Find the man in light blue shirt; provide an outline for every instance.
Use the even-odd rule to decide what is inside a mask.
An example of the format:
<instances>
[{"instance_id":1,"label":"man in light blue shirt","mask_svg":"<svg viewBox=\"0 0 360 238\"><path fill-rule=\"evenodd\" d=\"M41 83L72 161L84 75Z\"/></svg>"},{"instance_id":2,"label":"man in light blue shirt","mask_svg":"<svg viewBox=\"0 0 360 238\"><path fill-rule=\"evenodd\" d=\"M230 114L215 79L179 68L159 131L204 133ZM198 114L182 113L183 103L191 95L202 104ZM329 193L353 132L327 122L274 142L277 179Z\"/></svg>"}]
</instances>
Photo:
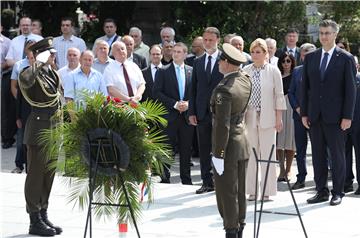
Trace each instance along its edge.
<instances>
[{"instance_id":1,"label":"man in light blue shirt","mask_svg":"<svg viewBox=\"0 0 360 238\"><path fill-rule=\"evenodd\" d=\"M106 86L101 73L92 68L92 65L94 60L94 56L91 50L86 50L81 54L80 59L80 68L75 70L68 75L69 79L66 79L67 82L64 89L64 95L67 102L73 100L79 105L83 104L83 99L82 95L85 90L91 93L96 93L100 92L107 96L108 94Z\"/></svg>"},{"instance_id":2,"label":"man in light blue shirt","mask_svg":"<svg viewBox=\"0 0 360 238\"><path fill-rule=\"evenodd\" d=\"M58 69L62 68L68 64L67 57L67 50L72 47L78 48L81 52L85 51L86 49L86 45L83 39L80 38L73 35L73 21L70 17L66 17L61 19L61 30L63 34L60 36L54 38L54 40L53 45L55 50L57 51L56 56L56 62Z\"/></svg>"},{"instance_id":3,"label":"man in light blue shirt","mask_svg":"<svg viewBox=\"0 0 360 238\"><path fill-rule=\"evenodd\" d=\"M114 60L109 57L109 47L108 43L104 40L100 40L102 39L95 41L95 53L96 57L94 61L93 68L103 74L103 73L105 69L108 64L114 61Z\"/></svg>"}]
</instances>

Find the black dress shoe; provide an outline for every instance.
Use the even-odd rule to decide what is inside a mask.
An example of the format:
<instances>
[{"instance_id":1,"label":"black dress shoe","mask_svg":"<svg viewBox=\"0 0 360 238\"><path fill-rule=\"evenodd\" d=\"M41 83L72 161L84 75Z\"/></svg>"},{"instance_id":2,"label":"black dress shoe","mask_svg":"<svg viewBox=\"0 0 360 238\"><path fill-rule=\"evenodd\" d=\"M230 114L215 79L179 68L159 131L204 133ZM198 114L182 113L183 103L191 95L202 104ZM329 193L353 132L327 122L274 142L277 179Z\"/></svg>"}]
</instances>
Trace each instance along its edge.
<instances>
[{"instance_id":1,"label":"black dress shoe","mask_svg":"<svg viewBox=\"0 0 360 238\"><path fill-rule=\"evenodd\" d=\"M200 194L208 192L210 192L214 191L214 186L204 185L202 185L201 188L200 187L197 191L196 189L196 194Z\"/></svg>"},{"instance_id":2,"label":"black dress shoe","mask_svg":"<svg viewBox=\"0 0 360 238\"><path fill-rule=\"evenodd\" d=\"M317 192L316 195L308 199L307 200L308 203L311 204L317 203L324 202L329 200L329 194L325 192Z\"/></svg>"},{"instance_id":3,"label":"black dress shoe","mask_svg":"<svg viewBox=\"0 0 360 238\"><path fill-rule=\"evenodd\" d=\"M283 177L279 177L277 180L277 182L286 182L286 179Z\"/></svg>"},{"instance_id":4,"label":"black dress shoe","mask_svg":"<svg viewBox=\"0 0 360 238\"><path fill-rule=\"evenodd\" d=\"M2 147L3 149L7 149L12 147L13 143L8 142L4 142L6 143L3 143Z\"/></svg>"},{"instance_id":5,"label":"black dress shoe","mask_svg":"<svg viewBox=\"0 0 360 238\"><path fill-rule=\"evenodd\" d=\"M360 184L359 186L355 192L353 193L356 195L360 195Z\"/></svg>"},{"instance_id":6,"label":"black dress shoe","mask_svg":"<svg viewBox=\"0 0 360 238\"><path fill-rule=\"evenodd\" d=\"M331 199L330 204L331 206L335 206L341 204L342 200L342 198L338 195L334 195Z\"/></svg>"},{"instance_id":7,"label":"black dress shoe","mask_svg":"<svg viewBox=\"0 0 360 238\"><path fill-rule=\"evenodd\" d=\"M305 182L303 181L304 182L296 181L296 183L292 186L292 190L295 190L300 189L305 187Z\"/></svg>"},{"instance_id":8,"label":"black dress shoe","mask_svg":"<svg viewBox=\"0 0 360 238\"><path fill-rule=\"evenodd\" d=\"M170 184L170 179L163 179L159 182L162 183Z\"/></svg>"},{"instance_id":9,"label":"black dress shoe","mask_svg":"<svg viewBox=\"0 0 360 238\"><path fill-rule=\"evenodd\" d=\"M344 193L348 193L354 191L353 185L346 185L348 186L344 186Z\"/></svg>"}]
</instances>

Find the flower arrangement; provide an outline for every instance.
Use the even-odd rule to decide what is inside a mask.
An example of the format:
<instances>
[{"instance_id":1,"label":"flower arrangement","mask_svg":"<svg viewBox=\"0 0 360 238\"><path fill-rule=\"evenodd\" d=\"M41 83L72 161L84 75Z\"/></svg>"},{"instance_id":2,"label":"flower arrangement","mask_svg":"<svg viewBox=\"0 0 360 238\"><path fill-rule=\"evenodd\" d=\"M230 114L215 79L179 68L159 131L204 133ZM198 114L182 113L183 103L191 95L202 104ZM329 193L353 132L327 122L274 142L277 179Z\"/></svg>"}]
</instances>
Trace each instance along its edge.
<instances>
[{"instance_id":1,"label":"flower arrangement","mask_svg":"<svg viewBox=\"0 0 360 238\"><path fill-rule=\"evenodd\" d=\"M98 128L106 128L119 134L130 150L130 162L126 170L122 174L136 220L141 216L141 192L139 188L141 183L146 184L148 190L149 202L151 202L153 185L150 177L151 173L161 174L164 165L172 163L171 150L166 142L166 138L159 128L166 126L166 121L162 116L167 113L165 107L156 102L148 101L140 104L124 102L117 98L106 97L99 93L94 95L84 94L85 107L78 107L71 102L61 109L59 115L64 114L64 122L58 124L53 128L42 132L41 141L51 160L57 162L51 164L70 177L67 183L70 187L69 202L73 202L83 209L87 207L89 200L88 164L85 158L82 143L86 137L88 131ZM119 176L112 176L98 173L93 191L93 202L102 203L127 204ZM131 221L129 209L123 206L118 207L112 206L94 206L94 213L97 218L105 217L116 214L119 222ZM65 160L55 160L59 157L65 157Z\"/></svg>"}]
</instances>

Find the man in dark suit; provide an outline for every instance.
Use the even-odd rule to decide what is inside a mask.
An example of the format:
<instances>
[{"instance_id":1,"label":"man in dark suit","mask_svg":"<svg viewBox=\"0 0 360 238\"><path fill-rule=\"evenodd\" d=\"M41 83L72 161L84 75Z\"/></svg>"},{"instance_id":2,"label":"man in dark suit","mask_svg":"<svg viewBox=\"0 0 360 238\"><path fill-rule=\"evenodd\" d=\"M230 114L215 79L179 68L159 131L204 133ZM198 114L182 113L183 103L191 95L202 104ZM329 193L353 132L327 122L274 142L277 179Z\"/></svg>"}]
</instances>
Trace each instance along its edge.
<instances>
[{"instance_id":1,"label":"man in dark suit","mask_svg":"<svg viewBox=\"0 0 360 238\"><path fill-rule=\"evenodd\" d=\"M330 151L330 158L332 166L332 180L333 182L332 197L329 205L339 205L344 195L344 187L346 166L345 165L345 131L350 127L354 112L356 91L355 81L356 69L354 59L352 55L336 46L335 41L339 28L335 21L329 20L323 20L319 25L319 37L322 48L310 53L305 56L303 71L303 76L301 98L301 115L304 126L310 130L312 149L314 176L317 192L315 196L307 200L308 203L317 203L329 200L329 191L327 185L327 177L328 171L326 157L326 144Z\"/></svg>"},{"instance_id":2,"label":"man in dark suit","mask_svg":"<svg viewBox=\"0 0 360 238\"><path fill-rule=\"evenodd\" d=\"M142 96L142 102L146 101L148 99L155 100L152 93L155 77L156 74L159 69L162 68L161 60L162 58L162 53L161 48L160 46L156 44L157 45L152 45L149 51L150 53L150 65L144 69L142 70L143 76L146 82L146 87L144 92Z\"/></svg>"},{"instance_id":3,"label":"man in dark suit","mask_svg":"<svg viewBox=\"0 0 360 238\"><path fill-rule=\"evenodd\" d=\"M352 170L353 160L353 149L354 147L355 154L356 174L356 178L358 183L358 187L356 191L355 190L355 195L360 195L360 73L357 71L356 80L356 84L357 90L356 97L356 101L353 120L350 128L346 137L346 173L344 191L345 193L350 192L354 190L353 185L354 175Z\"/></svg>"},{"instance_id":4,"label":"man in dark suit","mask_svg":"<svg viewBox=\"0 0 360 238\"><path fill-rule=\"evenodd\" d=\"M191 49L192 54L188 55L189 56L185 59L185 63L190 66L193 66L194 60L197 58L201 57L204 53L205 52L203 44L203 40L202 36L196 36L192 42Z\"/></svg>"},{"instance_id":5,"label":"man in dark suit","mask_svg":"<svg viewBox=\"0 0 360 238\"><path fill-rule=\"evenodd\" d=\"M174 45L173 52L173 63L170 64L161 69L157 72L153 89L153 96L161 102L167 109L168 113L165 117L168 122L165 132L168 137L169 142L175 154L175 148L177 144L180 157L180 176L182 184L192 185L192 182L190 172L190 163L192 138L194 127L189 125L187 116L188 106L188 102L190 94L192 67L183 64L187 53L187 48L185 44L179 42ZM161 182L170 183L170 173L168 168L164 168L164 174Z\"/></svg>"},{"instance_id":6,"label":"man in dark suit","mask_svg":"<svg viewBox=\"0 0 360 238\"><path fill-rule=\"evenodd\" d=\"M298 41L299 32L297 29L293 28L289 28L286 33L285 38L285 47L281 48L278 49L275 54L276 57L280 57L280 55L284 52L288 52L292 54L295 58L296 62L296 65L300 65L303 63L300 57L300 49L296 45Z\"/></svg>"},{"instance_id":7,"label":"man in dark suit","mask_svg":"<svg viewBox=\"0 0 360 238\"><path fill-rule=\"evenodd\" d=\"M197 194L214 191L213 179L213 175L211 171L211 147L212 118L210 110L210 98L213 90L223 78L223 74L219 72L219 68L218 64L219 58L219 51L217 48L220 41L220 33L218 29L214 27L207 27L203 34L203 42L206 53L201 57L194 60L192 83L191 94L189 106L189 120L192 125L197 126L200 159L201 175L203 183L201 188L196 191Z\"/></svg>"},{"instance_id":8,"label":"man in dark suit","mask_svg":"<svg viewBox=\"0 0 360 238\"><path fill-rule=\"evenodd\" d=\"M294 68L292 75L292 79L290 85L288 93L289 101L293 110L293 115L295 134L296 152L297 170L298 168L297 180L292 187L293 190L299 189L305 187L305 179L307 174L306 161L306 152L308 139L307 138L307 130L302 123L300 115L301 89L301 85L303 70L303 64ZM316 46L309 43L305 43L300 47L301 57L302 62L306 54L316 50Z\"/></svg>"},{"instance_id":9,"label":"man in dark suit","mask_svg":"<svg viewBox=\"0 0 360 238\"><path fill-rule=\"evenodd\" d=\"M127 35L126 35L122 37L122 41L125 43L127 51L128 59L138 65L141 70L146 68L147 66L146 58L138 54L134 53L134 44L135 46L134 40L131 36Z\"/></svg>"},{"instance_id":10,"label":"man in dark suit","mask_svg":"<svg viewBox=\"0 0 360 238\"><path fill-rule=\"evenodd\" d=\"M29 234L44 236L53 236L62 232L61 228L53 225L48 219L47 212L49 198L54 178L55 173L54 169L49 169L48 166L50 162L42 145L39 140L40 132L45 129L48 129L55 125L56 121L53 117L60 104L61 91L60 79L58 75L51 65L54 65L55 55L52 47L53 37L48 37L30 46L29 50L33 51L34 56L36 60L31 66L24 68L19 77L19 87L24 97L31 106L31 111L26 124L24 135L24 143L27 147L28 171L25 183L25 189L26 209L30 216L30 223Z\"/></svg>"}]
</instances>

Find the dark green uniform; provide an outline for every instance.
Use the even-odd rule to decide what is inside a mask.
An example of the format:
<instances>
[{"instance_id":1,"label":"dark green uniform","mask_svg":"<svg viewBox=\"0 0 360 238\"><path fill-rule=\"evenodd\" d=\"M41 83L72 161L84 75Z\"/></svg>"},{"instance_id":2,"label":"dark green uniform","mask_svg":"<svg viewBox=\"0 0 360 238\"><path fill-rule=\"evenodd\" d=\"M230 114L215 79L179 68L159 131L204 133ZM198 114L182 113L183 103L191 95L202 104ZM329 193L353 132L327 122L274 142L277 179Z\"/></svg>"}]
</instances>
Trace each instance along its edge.
<instances>
[{"instance_id":1,"label":"dark green uniform","mask_svg":"<svg viewBox=\"0 0 360 238\"><path fill-rule=\"evenodd\" d=\"M32 107L31 112L27 120L24 135L24 143L27 147L28 172L25 183L25 195L27 211L29 213L39 212L42 209L47 209L49 196L52 186L55 172L47 168L49 161L43 151L38 139L42 129L48 129L55 125L55 121L51 119L59 107L60 99L60 82L58 74L54 70L40 62L35 62L34 64L26 68L20 73L19 80L19 86L25 98Z\"/></svg>"},{"instance_id":2,"label":"dark green uniform","mask_svg":"<svg viewBox=\"0 0 360 238\"><path fill-rule=\"evenodd\" d=\"M224 173L220 176L214 170L215 186L218 210L223 220L224 229L237 229L244 224L246 213L246 202L245 185L246 171L249 155L248 142L245 133L245 126L243 120L243 115L249 99L251 91L251 82L249 77L241 71L237 71L227 74L224 78L213 91L211 98L211 109L213 114L212 145L212 150L213 156L220 159L224 159Z\"/></svg>"}]
</instances>

